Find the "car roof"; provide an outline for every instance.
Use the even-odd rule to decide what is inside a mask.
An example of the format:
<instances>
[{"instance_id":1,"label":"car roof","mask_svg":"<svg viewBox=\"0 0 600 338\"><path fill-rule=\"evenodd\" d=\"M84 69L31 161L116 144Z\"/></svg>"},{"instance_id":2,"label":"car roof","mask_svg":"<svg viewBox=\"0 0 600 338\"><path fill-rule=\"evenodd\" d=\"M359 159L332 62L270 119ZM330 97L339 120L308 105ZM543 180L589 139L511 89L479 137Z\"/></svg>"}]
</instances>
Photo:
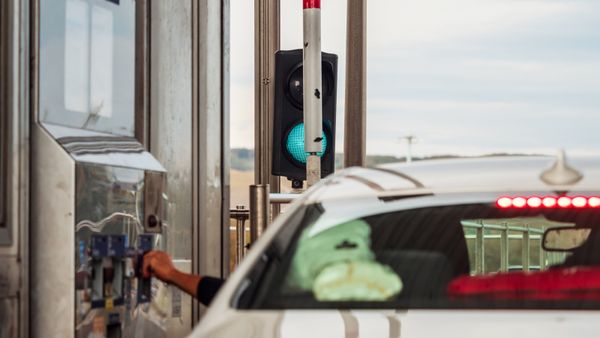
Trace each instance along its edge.
<instances>
[{"instance_id":1,"label":"car roof","mask_svg":"<svg viewBox=\"0 0 600 338\"><path fill-rule=\"evenodd\" d=\"M600 157L592 156L570 157L567 164L583 175L582 179L572 184L550 185L540 179L541 174L553 166L558 157L538 155L540 156L496 156L417 161L410 163L398 163L386 164L370 168L354 167L343 169L322 182L318 188L312 191L308 200L312 202L329 199L352 198L362 196L390 197L388 196L451 193L488 192L490 191L512 193L525 192L591 192L600 190Z\"/></svg>"}]
</instances>

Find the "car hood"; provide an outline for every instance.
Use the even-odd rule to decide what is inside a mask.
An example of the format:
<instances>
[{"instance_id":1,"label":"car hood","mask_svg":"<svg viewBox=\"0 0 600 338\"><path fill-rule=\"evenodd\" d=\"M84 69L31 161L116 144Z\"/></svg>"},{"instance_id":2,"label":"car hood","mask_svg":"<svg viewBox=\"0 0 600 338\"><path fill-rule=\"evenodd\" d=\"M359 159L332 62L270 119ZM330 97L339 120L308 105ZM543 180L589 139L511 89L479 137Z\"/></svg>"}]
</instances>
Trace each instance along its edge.
<instances>
[{"instance_id":1,"label":"car hood","mask_svg":"<svg viewBox=\"0 0 600 338\"><path fill-rule=\"evenodd\" d=\"M324 338L340 337L344 338L359 337L375 338L379 337L392 338L442 337L447 338L517 337L539 338L566 337L597 337L600 332L600 311L506 311L494 310L442 311L420 310L398 311L319 311L289 310L287 311L229 311L218 316L210 316L210 321L203 320L189 337L209 337L213 338L230 337L266 338L270 337L287 338L297 337Z\"/></svg>"}]
</instances>

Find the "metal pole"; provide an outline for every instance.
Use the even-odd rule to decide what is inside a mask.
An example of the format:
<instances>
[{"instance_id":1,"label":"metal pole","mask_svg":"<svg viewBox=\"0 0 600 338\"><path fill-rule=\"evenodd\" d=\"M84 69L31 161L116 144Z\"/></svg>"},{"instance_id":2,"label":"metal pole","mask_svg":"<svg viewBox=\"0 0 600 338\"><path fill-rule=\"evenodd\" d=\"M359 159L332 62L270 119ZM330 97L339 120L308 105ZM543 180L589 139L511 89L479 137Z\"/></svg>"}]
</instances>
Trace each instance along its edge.
<instances>
[{"instance_id":1,"label":"metal pole","mask_svg":"<svg viewBox=\"0 0 600 338\"><path fill-rule=\"evenodd\" d=\"M366 19L367 15L366 0L348 0L347 5L347 30L346 53L346 81L345 112L344 167L355 166L364 166L366 155Z\"/></svg>"},{"instance_id":2,"label":"metal pole","mask_svg":"<svg viewBox=\"0 0 600 338\"><path fill-rule=\"evenodd\" d=\"M235 226L236 234L236 265L239 265L245 254L245 223L249 216L247 212L249 211L243 207L245 206L237 206L235 210L232 211L231 216L235 218L236 222L236 228Z\"/></svg>"},{"instance_id":3,"label":"metal pole","mask_svg":"<svg viewBox=\"0 0 600 338\"><path fill-rule=\"evenodd\" d=\"M500 261L501 265L500 270L505 272L508 271L509 267L509 245L508 232L508 228L507 224L504 224L505 229L501 230L501 241L500 245L501 253L501 259Z\"/></svg>"},{"instance_id":4,"label":"metal pole","mask_svg":"<svg viewBox=\"0 0 600 338\"><path fill-rule=\"evenodd\" d=\"M271 191L279 193L280 185L279 177L271 176L273 116L275 59L274 55L280 45L280 0L255 0L255 184L269 184ZM278 214L279 206L273 206L273 212L274 216Z\"/></svg>"},{"instance_id":5,"label":"metal pole","mask_svg":"<svg viewBox=\"0 0 600 338\"><path fill-rule=\"evenodd\" d=\"M523 232L522 245L522 261L523 271L529 271L530 269L530 241L529 226L527 226L527 231Z\"/></svg>"},{"instance_id":6,"label":"metal pole","mask_svg":"<svg viewBox=\"0 0 600 338\"><path fill-rule=\"evenodd\" d=\"M540 270L544 270L546 266L546 262L545 251L543 248L543 242L542 244L543 236L540 235L539 238L539 267Z\"/></svg>"},{"instance_id":7,"label":"metal pole","mask_svg":"<svg viewBox=\"0 0 600 338\"><path fill-rule=\"evenodd\" d=\"M415 142L416 144L416 137L413 135L409 135L401 138L402 139L406 139L407 141L407 149L406 162L410 163L411 161L412 163L412 146Z\"/></svg>"},{"instance_id":8,"label":"metal pole","mask_svg":"<svg viewBox=\"0 0 600 338\"><path fill-rule=\"evenodd\" d=\"M476 274L483 274L485 269L485 251L484 232L485 230L483 225L477 229L476 235L475 252L476 252L475 257Z\"/></svg>"},{"instance_id":9,"label":"metal pole","mask_svg":"<svg viewBox=\"0 0 600 338\"><path fill-rule=\"evenodd\" d=\"M309 188L321 179L321 162L318 153L322 151L322 142L323 138L322 125L322 71L321 48L321 17L320 0L303 0L303 34L304 38L303 63L303 97L305 138L304 143L307 155L307 164L306 168L307 184Z\"/></svg>"},{"instance_id":10,"label":"metal pole","mask_svg":"<svg viewBox=\"0 0 600 338\"><path fill-rule=\"evenodd\" d=\"M236 219L236 264L240 263L244 255L245 239L245 228L245 222L242 218L238 217Z\"/></svg>"},{"instance_id":11,"label":"metal pole","mask_svg":"<svg viewBox=\"0 0 600 338\"><path fill-rule=\"evenodd\" d=\"M262 234L266 228L269 220L269 185L250 185L250 229L251 243L254 243Z\"/></svg>"}]
</instances>

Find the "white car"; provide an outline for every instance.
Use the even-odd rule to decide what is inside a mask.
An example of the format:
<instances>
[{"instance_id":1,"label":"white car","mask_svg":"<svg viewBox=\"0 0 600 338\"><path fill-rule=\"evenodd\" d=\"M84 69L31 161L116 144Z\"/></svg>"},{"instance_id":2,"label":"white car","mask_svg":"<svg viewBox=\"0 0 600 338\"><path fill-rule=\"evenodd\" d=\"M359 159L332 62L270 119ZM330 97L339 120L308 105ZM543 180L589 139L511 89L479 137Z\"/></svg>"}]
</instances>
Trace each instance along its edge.
<instances>
[{"instance_id":1,"label":"white car","mask_svg":"<svg viewBox=\"0 0 600 338\"><path fill-rule=\"evenodd\" d=\"M400 337L404 338L423 337L600 337L600 157L574 158L567 162L560 156L517 156L425 161L368 168L348 168L330 176L302 195L267 230L220 291L191 337L311 337Z\"/></svg>"}]
</instances>

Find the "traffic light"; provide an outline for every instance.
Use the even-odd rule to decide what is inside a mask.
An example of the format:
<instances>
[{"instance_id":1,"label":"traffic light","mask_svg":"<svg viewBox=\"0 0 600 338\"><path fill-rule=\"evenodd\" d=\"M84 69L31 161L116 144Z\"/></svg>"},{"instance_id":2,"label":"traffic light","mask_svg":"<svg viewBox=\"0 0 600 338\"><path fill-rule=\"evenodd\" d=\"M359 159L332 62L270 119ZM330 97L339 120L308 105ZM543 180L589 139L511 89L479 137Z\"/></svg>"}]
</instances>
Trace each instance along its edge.
<instances>
[{"instance_id":1,"label":"traffic light","mask_svg":"<svg viewBox=\"0 0 600 338\"><path fill-rule=\"evenodd\" d=\"M275 53L275 84L274 121L272 157L272 175L283 176L294 181L301 181L306 179L306 163L307 155L304 148L303 99L303 49L279 51ZM322 151L318 154L321 158L321 172L322 178L334 172L335 164L335 134L337 75L337 54L322 53L322 100L323 132Z\"/></svg>"}]
</instances>

